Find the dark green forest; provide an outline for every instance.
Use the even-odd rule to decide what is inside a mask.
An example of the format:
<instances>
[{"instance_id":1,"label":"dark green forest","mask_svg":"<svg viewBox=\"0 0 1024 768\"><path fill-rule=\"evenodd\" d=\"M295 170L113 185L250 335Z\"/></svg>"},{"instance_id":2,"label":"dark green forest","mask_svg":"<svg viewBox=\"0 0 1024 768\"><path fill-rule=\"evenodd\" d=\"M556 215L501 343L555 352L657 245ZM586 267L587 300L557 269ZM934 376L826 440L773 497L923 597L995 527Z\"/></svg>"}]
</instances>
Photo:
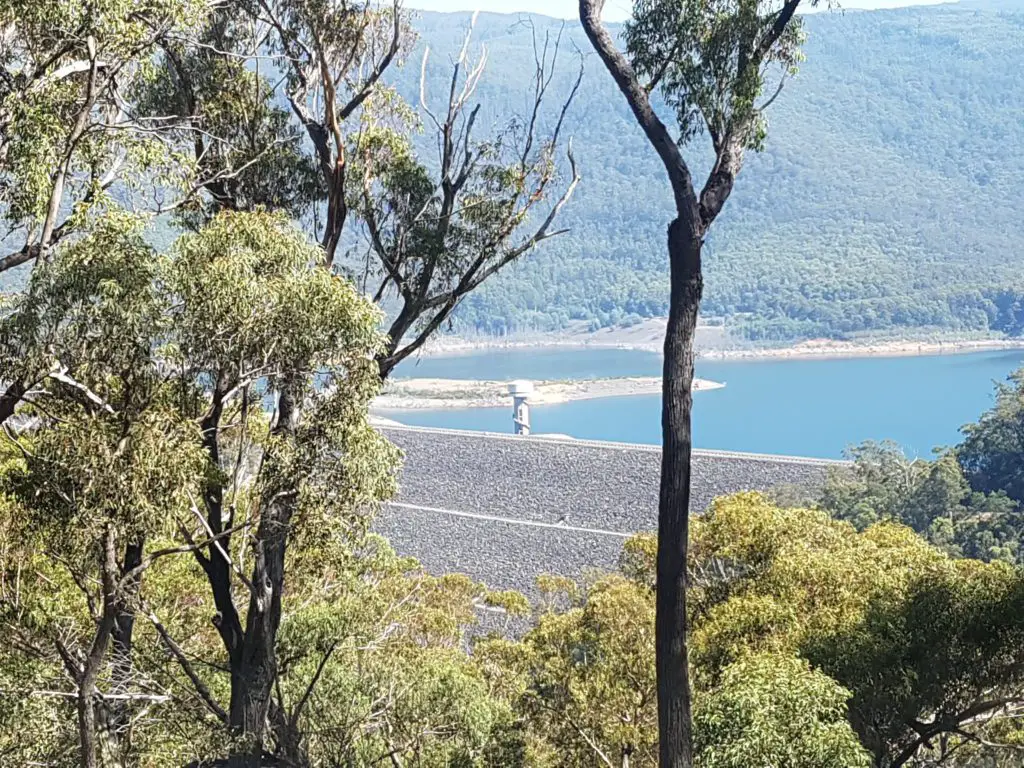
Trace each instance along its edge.
<instances>
[{"instance_id":1,"label":"dark green forest","mask_svg":"<svg viewBox=\"0 0 1024 768\"><path fill-rule=\"evenodd\" d=\"M705 317L724 317L732 331L755 341L930 331L1020 333L1024 327L1024 283L1018 263L1024 236L1024 122L1020 112L1024 99L1024 4L968 3L884 11L829 11L807 17L806 60L769 110L769 134L764 153L751 155L705 252ZM583 180L560 220L571 232L548 241L467 299L458 311L456 329L498 334L563 328L574 319L602 327L666 314L668 291L664 233L672 208L667 180L599 61L589 55L583 86L567 120ZM473 45L486 44L488 67L478 90L480 129L501 130L508 115L525 112L529 100L522 73L533 70L532 28L539 36L562 25L550 19L481 13ZM427 69L427 97L442 98L452 59L469 24L470 15L422 13L415 22L422 39L399 76L399 91L417 104L422 45L433 49ZM590 50L576 24L566 23L552 99L566 91L580 63L573 46ZM687 149L694 166L701 169L703 141L700 137ZM431 156L431 132L424 132L423 159Z\"/></svg>"}]
</instances>

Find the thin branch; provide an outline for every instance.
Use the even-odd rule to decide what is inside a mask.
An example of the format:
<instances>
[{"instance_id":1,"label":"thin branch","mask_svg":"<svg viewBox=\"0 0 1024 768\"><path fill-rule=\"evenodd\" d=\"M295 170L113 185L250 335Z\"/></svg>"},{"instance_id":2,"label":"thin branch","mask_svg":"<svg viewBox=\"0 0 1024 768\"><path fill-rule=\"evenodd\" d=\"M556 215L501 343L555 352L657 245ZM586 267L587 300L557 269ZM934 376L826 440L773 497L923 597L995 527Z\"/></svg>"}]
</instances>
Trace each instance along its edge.
<instances>
[{"instance_id":1,"label":"thin branch","mask_svg":"<svg viewBox=\"0 0 1024 768\"><path fill-rule=\"evenodd\" d=\"M97 690L91 695L103 701L145 701L153 703L164 703L172 700L171 696L167 694L121 693L107 693ZM47 690L30 690L26 691L8 690L0 690L0 695L10 695L66 698L77 699L80 695L76 692L67 692Z\"/></svg>"},{"instance_id":2,"label":"thin branch","mask_svg":"<svg viewBox=\"0 0 1024 768\"><path fill-rule=\"evenodd\" d=\"M348 118L369 96L387 68L391 65L401 48L402 17L400 0L394 0L392 5L393 21L393 29L390 44L384 56L379 60L371 73L363 83L361 88L340 111L339 116L342 121Z\"/></svg>"},{"instance_id":3,"label":"thin branch","mask_svg":"<svg viewBox=\"0 0 1024 768\"><path fill-rule=\"evenodd\" d=\"M79 140L84 133L88 123L89 116L95 103L98 65L95 39L90 35L86 40L89 57L89 65L84 102L77 116L68 138L64 156L54 176L45 216L39 240L39 258L45 260L47 251L51 245L50 241L55 227L58 214L63 198L65 181Z\"/></svg>"},{"instance_id":4,"label":"thin branch","mask_svg":"<svg viewBox=\"0 0 1024 768\"><path fill-rule=\"evenodd\" d=\"M328 662L340 641L334 641L325 653L320 661L314 674L290 717L290 723L293 729L298 722L302 712L321 677Z\"/></svg>"},{"instance_id":5,"label":"thin branch","mask_svg":"<svg viewBox=\"0 0 1024 768\"><path fill-rule=\"evenodd\" d=\"M768 108L776 99L782 91L787 78L787 77L784 73L780 78L780 79L776 89L770 98L767 99L763 104L756 108L757 112L762 112Z\"/></svg>"},{"instance_id":6,"label":"thin branch","mask_svg":"<svg viewBox=\"0 0 1024 768\"><path fill-rule=\"evenodd\" d=\"M586 732L575 720L564 713L545 703L537 699L537 703L544 709L555 715L560 717L574 729L585 741L591 748L604 765L610 768L616 768L609 758L600 748L593 737Z\"/></svg>"},{"instance_id":7,"label":"thin branch","mask_svg":"<svg viewBox=\"0 0 1024 768\"><path fill-rule=\"evenodd\" d=\"M112 415L116 414L115 409L105 400L94 392L87 386L76 380L67 373L67 368L62 366L55 370L50 372L49 376L55 380L81 392L86 398L89 401L103 410Z\"/></svg>"},{"instance_id":8,"label":"thin branch","mask_svg":"<svg viewBox=\"0 0 1024 768\"><path fill-rule=\"evenodd\" d=\"M216 702L208 688L198 675L181 648L171 637L166 628L152 611L147 611L146 615L160 636L165 645L174 657L185 674L189 679L199 697L207 707L222 723L227 724L229 720L227 712Z\"/></svg>"},{"instance_id":9,"label":"thin branch","mask_svg":"<svg viewBox=\"0 0 1024 768\"><path fill-rule=\"evenodd\" d=\"M184 545L157 550L151 553L138 565L127 571L118 583L117 589L121 589L124 585L152 566L155 561L171 555L191 553L208 547L215 544L219 547L221 540L229 537L234 533L250 526L252 522L249 521L227 529L211 537L198 542L192 541Z\"/></svg>"},{"instance_id":10,"label":"thin branch","mask_svg":"<svg viewBox=\"0 0 1024 768\"><path fill-rule=\"evenodd\" d=\"M214 533L206 519L199 510L195 500L189 492L190 505L192 511L208 534L210 544L221 556L235 574L251 593L258 594L251 582L237 566L224 549L220 540L221 536ZM198 551L198 548L194 548L188 551ZM191 540L189 544L195 544Z\"/></svg>"},{"instance_id":11,"label":"thin branch","mask_svg":"<svg viewBox=\"0 0 1024 768\"><path fill-rule=\"evenodd\" d=\"M787 0L783 6L778 12L771 28L766 36L761 41L755 54L758 61L764 58L782 35L795 14L801 0Z\"/></svg>"}]
</instances>

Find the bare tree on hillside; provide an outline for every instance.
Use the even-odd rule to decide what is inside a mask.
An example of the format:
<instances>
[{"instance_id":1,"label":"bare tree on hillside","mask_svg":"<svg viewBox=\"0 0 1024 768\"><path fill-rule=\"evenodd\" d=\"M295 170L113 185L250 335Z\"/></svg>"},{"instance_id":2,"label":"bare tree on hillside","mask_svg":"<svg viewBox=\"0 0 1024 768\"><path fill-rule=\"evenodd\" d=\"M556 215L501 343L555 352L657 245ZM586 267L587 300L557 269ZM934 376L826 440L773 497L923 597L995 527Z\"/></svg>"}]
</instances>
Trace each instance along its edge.
<instances>
[{"instance_id":1,"label":"bare tree on hillside","mask_svg":"<svg viewBox=\"0 0 1024 768\"><path fill-rule=\"evenodd\" d=\"M561 177L557 156L564 140L565 117L580 87L583 75L582 62L564 97L547 116L544 109L554 82L563 42L562 33L533 34L534 66L530 107L495 135L479 139L475 133L482 104L472 102L486 66L486 49L474 60L470 53L472 24L452 69L442 109L431 107L426 78L429 48L424 51L420 81L420 109L425 123L437 134L438 170L434 173L417 160L404 134L380 127L361 132L355 143L362 170L361 187L354 193L370 245L362 281L378 302L390 296L397 297L400 307L389 328L389 345L377 361L383 379L404 359L418 350L450 317L462 299L496 273L545 240L567 231L553 228L558 215L575 190L580 180L570 141L566 148L569 176L561 191L553 192Z\"/></svg>"}]
</instances>

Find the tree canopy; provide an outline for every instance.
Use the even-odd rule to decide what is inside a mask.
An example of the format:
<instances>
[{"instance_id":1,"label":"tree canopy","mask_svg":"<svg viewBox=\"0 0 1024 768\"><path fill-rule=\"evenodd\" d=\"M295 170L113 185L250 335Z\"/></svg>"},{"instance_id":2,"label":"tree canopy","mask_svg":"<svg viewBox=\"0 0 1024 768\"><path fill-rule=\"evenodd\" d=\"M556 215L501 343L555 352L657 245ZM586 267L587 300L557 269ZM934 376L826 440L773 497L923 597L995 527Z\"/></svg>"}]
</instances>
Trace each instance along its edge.
<instances>
[{"instance_id":1,"label":"tree canopy","mask_svg":"<svg viewBox=\"0 0 1024 768\"><path fill-rule=\"evenodd\" d=\"M722 499L693 525L690 562L695 759L700 766L871 766L931 765L944 760L956 765L984 765L992 758L1012 760L1021 735L1015 719L1022 702L1019 663L1024 582L1019 571L1005 564L952 559L901 525L882 521L860 532L818 510L779 508L754 493ZM561 596L541 603L536 625L518 642L491 639L474 649L495 690L510 698L527 723L528 744L538 764L589 765L656 766L653 646L654 537L642 536L625 543L620 572L580 586L549 579L540 586Z\"/></svg>"},{"instance_id":2,"label":"tree canopy","mask_svg":"<svg viewBox=\"0 0 1024 768\"><path fill-rule=\"evenodd\" d=\"M1020 441L1021 409L1024 374L1019 370L997 385L995 405L980 416L979 421L962 426L963 439L959 445L941 450L936 459L908 458L892 443L866 443L848 451L852 465L832 469L818 502L837 518L852 522L859 530L883 520L893 520L912 528L952 556L1021 563L1024 526L1021 509L1019 470L1024 459L1024 446Z\"/></svg>"},{"instance_id":3,"label":"tree canopy","mask_svg":"<svg viewBox=\"0 0 1024 768\"><path fill-rule=\"evenodd\" d=\"M492 593L462 576L430 576L367 531L373 508L392 488L395 454L365 423L365 400L375 389L376 311L345 282L309 265L320 257L278 216L224 213L164 254L153 253L132 216L101 217L84 238L60 245L1 323L5 369L41 371L4 444L0 506L0 621L9 640L0 651L0 755L16 763L77 764L81 746L82 700L91 701L98 760L181 765L213 761L239 748L229 725L237 679L229 643L247 644L260 550L271 553L274 538L263 528L274 496L299 490L289 529L265 751L301 765L375 765L393 755L404 764L484 766L655 765L653 536L627 541L618 572L580 584L545 577L524 637L466 637L485 603L522 618L530 610L521 596ZM693 526L689 563L695 748L700 764L738 768L789 766L1012 765L1020 734L1024 583L1019 570L999 560L982 564L933 536L934 546L884 515L837 522L822 511L782 508L749 493L721 500ZM297 430L283 435L262 406L300 370L308 377ZM922 490L952 470L943 456L940 468L913 469L909 486L917 500L960 498ZM871 510L887 509L890 487L871 473ZM227 567L231 593L218 595L210 571L217 555ZM217 383L231 388L211 433ZM313 387L313 373L334 377L334 386ZM206 511L220 500L219 534ZM211 464L211 436L215 435L221 461ZM335 312L310 313L309 298Z\"/></svg>"},{"instance_id":4,"label":"tree canopy","mask_svg":"<svg viewBox=\"0 0 1024 768\"><path fill-rule=\"evenodd\" d=\"M476 301L471 297L537 245L556 246L584 167L566 137L598 120L572 111L593 101L576 64L563 70L573 34L534 19L526 59L469 53L471 39L498 49L523 38L485 16L474 32L423 26L464 53L452 63L424 55L419 71L396 69L417 46L410 18L397 6L276 0L213 6L181 0L100 0L88 6L43 0L0 8L7 32L0 50L0 209L9 245L0 272L31 264L0 314L0 763L63 766L466 766L645 766L657 763L654 538L642 535L625 543L619 571L576 583L554 575L540 580L536 605L455 574L429 574L371 532L374 515L395 491L400 455L370 423L369 406L392 362ZM749 493L721 500L695 526L678 570L689 584L695 753L709 768L1011 764L1022 742L1024 586L1020 569L1021 376L1017 375L960 445L930 462L911 462L882 445L859 448L851 471L833 476L818 509L788 508ZM717 153L762 147L764 123L750 95L770 84L759 68L722 95L708 84L723 71L697 61L739 64L732 54L749 49L748 3L728 3L732 23L721 29L710 12L696 29L671 29L655 4L642 3L633 31L654 41L646 53L625 35L643 75L664 85L667 104L687 131L699 112ZM484 60L534 76L525 112L490 87ZM797 58L788 27L767 59L788 75ZM979 292L1007 319L1017 315L1014 296ZM721 170L711 169L708 205L721 201ZM673 33L671 67L661 68L663 33ZM559 269L544 280L572 300ZM646 279L641 257L629 269Z\"/></svg>"}]
</instances>

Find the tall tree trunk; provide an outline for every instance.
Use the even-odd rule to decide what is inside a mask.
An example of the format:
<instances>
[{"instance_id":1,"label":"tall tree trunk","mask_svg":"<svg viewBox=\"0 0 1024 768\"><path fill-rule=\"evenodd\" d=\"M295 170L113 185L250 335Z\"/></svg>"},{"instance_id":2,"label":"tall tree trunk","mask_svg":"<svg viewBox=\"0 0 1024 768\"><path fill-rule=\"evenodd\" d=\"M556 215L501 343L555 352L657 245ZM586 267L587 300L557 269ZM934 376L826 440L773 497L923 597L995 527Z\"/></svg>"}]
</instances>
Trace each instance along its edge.
<instances>
[{"instance_id":1,"label":"tall tree trunk","mask_svg":"<svg viewBox=\"0 0 1024 768\"><path fill-rule=\"evenodd\" d=\"M376 358L380 378L383 382L388 378L398 364L406 355L399 356L398 352L400 344L404 336L415 324L417 317L417 307L414 301L406 299L403 304L402 308L390 326L388 332L388 340L385 349Z\"/></svg>"},{"instance_id":2,"label":"tall tree trunk","mask_svg":"<svg viewBox=\"0 0 1024 768\"><path fill-rule=\"evenodd\" d=\"M662 420L663 444L659 508L656 609L656 662L658 693L660 768L692 768L691 706L688 669L686 597L688 530L690 487L692 384L694 369L694 338L702 288L700 235L677 218L668 228L671 281L670 309L664 348Z\"/></svg>"},{"instance_id":3,"label":"tall tree trunk","mask_svg":"<svg viewBox=\"0 0 1024 768\"><path fill-rule=\"evenodd\" d=\"M258 768L262 763L263 747L274 684L277 677L276 636L280 625L285 577L285 564L287 540L298 494L295 488L281 486L282 478L276 478L263 492L260 522L257 530L254 551L255 560L251 580L252 587L243 641L237 660L232 659L232 686L229 722L236 739L229 757L229 768ZM283 385L278 404L277 422L273 430L276 437L294 433L300 418L296 384L290 382Z\"/></svg>"},{"instance_id":4,"label":"tall tree trunk","mask_svg":"<svg viewBox=\"0 0 1024 768\"><path fill-rule=\"evenodd\" d=\"M690 482L692 386L694 366L693 344L702 289L701 260L702 236L718 211L705 215L678 141L672 136L651 105L649 88L641 85L630 61L618 50L612 36L600 20L605 0L579 0L580 19L587 35L623 95L651 145L661 159L671 184L677 216L668 229L671 284L670 307L664 350L662 421L663 443L659 505L655 642L659 724L659 768L691 768L693 763L691 707L688 669L686 589Z\"/></svg>"},{"instance_id":5,"label":"tall tree trunk","mask_svg":"<svg viewBox=\"0 0 1024 768\"><path fill-rule=\"evenodd\" d=\"M77 705L78 709L80 752L80 764L82 768L97 768L98 732L96 718L96 704L94 700L99 672L109 641L114 621L114 611L105 609L86 660L79 686Z\"/></svg>"},{"instance_id":6,"label":"tall tree trunk","mask_svg":"<svg viewBox=\"0 0 1024 768\"><path fill-rule=\"evenodd\" d=\"M282 763L289 768L310 768L311 764L302 728L297 717L293 719L277 702L272 700L268 718L269 726Z\"/></svg>"},{"instance_id":7,"label":"tall tree trunk","mask_svg":"<svg viewBox=\"0 0 1024 768\"><path fill-rule=\"evenodd\" d=\"M346 221L348 212L347 203L345 199L345 167L343 161L339 161L328 180L328 205L325 226L321 241L325 254L325 265L329 268L333 265Z\"/></svg>"},{"instance_id":8,"label":"tall tree trunk","mask_svg":"<svg viewBox=\"0 0 1024 768\"><path fill-rule=\"evenodd\" d=\"M119 606L116 586L118 569L115 550L115 539L113 530L109 527L105 535L103 562L101 568L103 587L102 612L78 681L78 716L81 768L97 768L98 735L96 717L96 685L112 634Z\"/></svg>"},{"instance_id":9,"label":"tall tree trunk","mask_svg":"<svg viewBox=\"0 0 1024 768\"><path fill-rule=\"evenodd\" d=\"M123 586L124 592L119 597L114 613L114 624L111 635L111 678L112 692L116 694L128 694L133 684L134 670L132 655L135 609L140 587L140 576L136 576ZM108 763L120 765L125 762L131 749L131 715L132 705L129 699L119 699L105 703L106 717L105 727L106 731L105 758ZM120 568L120 578L140 565L142 561L144 542L141 537L136 541L126 545Z\"/></svg>"}]
</instances>

